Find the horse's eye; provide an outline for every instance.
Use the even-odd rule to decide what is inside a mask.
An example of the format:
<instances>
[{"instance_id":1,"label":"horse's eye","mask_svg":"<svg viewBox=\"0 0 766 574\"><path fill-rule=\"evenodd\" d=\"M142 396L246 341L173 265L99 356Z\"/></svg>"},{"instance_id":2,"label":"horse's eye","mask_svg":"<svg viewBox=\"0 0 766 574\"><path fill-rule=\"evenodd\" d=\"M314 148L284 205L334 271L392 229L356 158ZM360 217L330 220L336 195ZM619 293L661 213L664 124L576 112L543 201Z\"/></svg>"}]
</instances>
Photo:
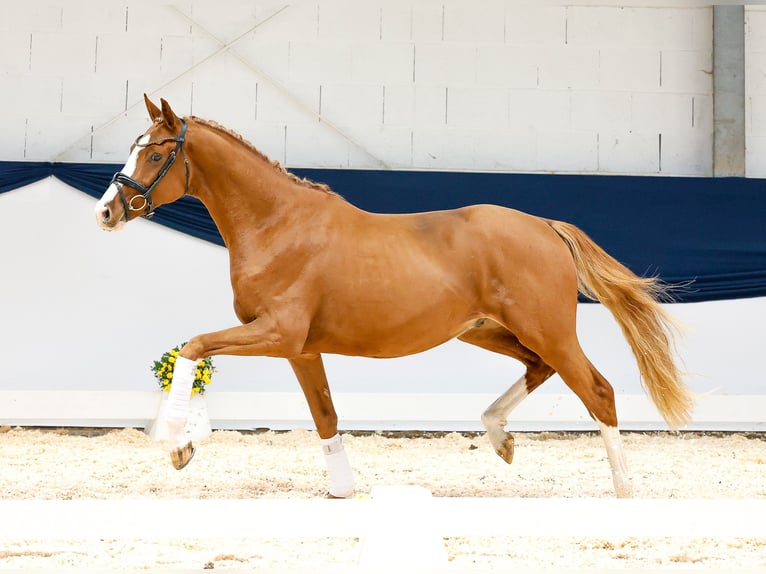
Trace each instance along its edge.
<instances>
[{"instance_id":1,"label":"horse's eye","mask_svg":"<svg viewBox=\"0 0 766 574\"><path fill-rule=\"evenodd\" d=\"M162 155L160 153L156 152L153 152L150 157L151 161L156 162L160 161L162 159Z\"/></svg>"}]
</instances>

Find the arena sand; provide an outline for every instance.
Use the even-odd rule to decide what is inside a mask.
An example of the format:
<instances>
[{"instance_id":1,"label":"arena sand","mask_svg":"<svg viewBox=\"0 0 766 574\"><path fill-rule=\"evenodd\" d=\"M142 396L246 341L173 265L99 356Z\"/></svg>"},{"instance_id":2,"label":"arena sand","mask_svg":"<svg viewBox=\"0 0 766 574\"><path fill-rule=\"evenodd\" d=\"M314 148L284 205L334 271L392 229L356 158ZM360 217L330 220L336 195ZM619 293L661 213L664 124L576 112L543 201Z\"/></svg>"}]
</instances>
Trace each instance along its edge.
<instances>
[{"instance_id":1,"label":"arena sand","mask_svg":"<svg viewBox=\"0 0 766 574\"><path fill-rule=\"evenodd\" d=\"M326 475L316 433L307 431L245 433L219 430L200 443L194 461L180 473L171 468L165 448L137 429L7 429L0 433L0 497L9 499L220 498L313 498L325 495ZM611 475L600 437L592 433L516 433L516 460L509 467L496 456L483 435L401 435L375 434L345 434L344 440L355 473L358 493L362 496L377 485L413 484L429 488L436 497L613 497ZM250 569L341 569L355 566L359 550L358 539L255 539L143 540L20 540L0 543L0 569ZM623 539L503 537L501 532L494 538L445 538L450 569L474 568L491 570L608 568L613 569L721 570L766 568L766 539L699 539L681 538ZM634 481L635 497L766 499L766 435L679 433L622 433Z\"/></svg>"}]
</instances>

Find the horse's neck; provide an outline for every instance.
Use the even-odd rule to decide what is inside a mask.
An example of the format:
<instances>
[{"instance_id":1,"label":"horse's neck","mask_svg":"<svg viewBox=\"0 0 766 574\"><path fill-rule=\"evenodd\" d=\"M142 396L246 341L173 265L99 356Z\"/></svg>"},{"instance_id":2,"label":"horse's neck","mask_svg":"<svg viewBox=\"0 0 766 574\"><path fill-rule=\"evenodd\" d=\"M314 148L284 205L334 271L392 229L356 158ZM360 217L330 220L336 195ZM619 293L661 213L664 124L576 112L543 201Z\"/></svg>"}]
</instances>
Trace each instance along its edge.
<instances>
[{"instance_id":1,"label":"horse's neck","mask_svg":"<svg viewBox=\"0 0 766 574\"><path fill-rule=\"evenodd\" d=\"M215 141L219 146L222 140L229 149L207 154L203 157L190 157L192 178L197 170L197 182L193 182L191 193L203 202L217 226L227 246L230 250L242 241L252 241L260 234L264 233L269 226L279 224L302 207L308 207L313 195L312 190L301 189L286 175L269 163L266 158L258 155L239 142L229 142L224 138L219 138Z\"/></svg>"}]
</instances>

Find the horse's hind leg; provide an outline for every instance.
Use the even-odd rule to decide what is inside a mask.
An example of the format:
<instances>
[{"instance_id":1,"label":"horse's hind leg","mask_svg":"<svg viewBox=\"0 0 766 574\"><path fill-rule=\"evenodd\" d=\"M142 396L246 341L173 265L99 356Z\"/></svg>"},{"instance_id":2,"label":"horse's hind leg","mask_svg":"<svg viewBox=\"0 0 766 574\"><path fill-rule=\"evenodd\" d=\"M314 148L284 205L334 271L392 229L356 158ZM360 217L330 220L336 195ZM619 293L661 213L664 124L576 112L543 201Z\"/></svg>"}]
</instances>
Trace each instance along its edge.
<instances>
[{"instance_id":1,"label":"horse's hind leg","mask_svg":"<svg viewBox=\"0 0 766 574\"><path fill-rule=\"evenodd\" d=\"M559 353L549 359L569 388L579 397L598 426L605 444L612 473L616 497L625 498L632 496L632 485L618 430L614 390L610 384L589 361L580 348L576 340L565 353Z\"/></svg>"},{"instance_id":2,"label":"horse's hind leg","mask_svg":"<svg viewBox=\"0 0 766 574\"><path fill-rule=\"evenodd\" d=\"M321 441L327 467L330 484L329 493L330 498L345 498L351 496L354 486L353 475L341 438L337 430L338 419L331 396L322 360L321 355L307 355L289 360L306 398Z\"/></svg>"},{"instance_id":3,"label":"horse's hind leg","mask_svg":"<svg viewBox=\"0 0 766 574\"><path fill-rule=\"evenodd\" d=\"M522 345L511 332L494 322L486 321L483 325L461 335L458 339L491 351L501 353L516 359L523 363L527 369L525 374L485 410L481 417L491 444L499 456L507 463L511 464L514 454L514 440L512 434L505 430L508 415L526 397L552 375L555 371L543 362L538 355Z\"/></svg>"}]
</instances>

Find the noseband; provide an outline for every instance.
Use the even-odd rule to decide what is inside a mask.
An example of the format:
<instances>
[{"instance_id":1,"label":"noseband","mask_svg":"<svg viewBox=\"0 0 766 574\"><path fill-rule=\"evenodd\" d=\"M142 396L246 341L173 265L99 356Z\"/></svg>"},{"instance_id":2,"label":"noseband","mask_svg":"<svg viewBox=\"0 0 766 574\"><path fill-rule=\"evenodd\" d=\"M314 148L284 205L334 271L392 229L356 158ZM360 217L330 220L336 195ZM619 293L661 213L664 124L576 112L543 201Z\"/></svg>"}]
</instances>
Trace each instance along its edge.
<instances>
[{"instance_id":1,"label":"noseband","mask_svg":"<svg viewBox=\"0 0 766 574\"><path fill-rule=\"evenodd\" d=\"M176 142L175 148L168 157L152 183L147 187L123 172L116 173L109 184L115 184L124 207L126 221L130 212L144 210L142 217L149 219L154 215L154 207L151 195L153 191L162 180L174 163L179 152L183 155L186 172L186 180L184 194L188 193L189 185L189 163L183 147L187 129L186 121L181 119L181 130L177 137L164 139L143 144L139 144L140 136L136 141L135 146L145 147L163 144L170 141ZM123 188L126 184L140 193L127 200ZM134 202L138 198L144 202Z\"/></svg>"}]
</instances>

